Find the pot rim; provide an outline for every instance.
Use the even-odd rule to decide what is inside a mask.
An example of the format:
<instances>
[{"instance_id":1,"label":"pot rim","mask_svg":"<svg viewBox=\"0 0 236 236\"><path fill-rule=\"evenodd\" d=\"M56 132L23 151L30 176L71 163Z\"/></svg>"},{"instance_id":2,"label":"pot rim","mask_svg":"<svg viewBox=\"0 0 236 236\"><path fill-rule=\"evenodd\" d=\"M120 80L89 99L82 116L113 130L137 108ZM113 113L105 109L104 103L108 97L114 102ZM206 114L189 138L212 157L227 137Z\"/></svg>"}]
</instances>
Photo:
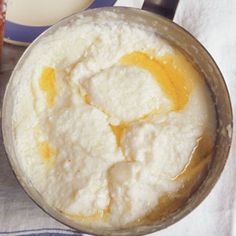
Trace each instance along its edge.
<instances>
[{"instance_id":1,"label":"pot rim","mask_svg":"<svg viewBox=\"0 0 236 236\"><path fill-rule=\"evenodd\" d=\"M70 22L70 20L75 19L81 15L85 16L90 14L99 12L106 11L124 14L134 13L139 15L140 18L145 17L146 14L158 20L168 22L172 27L177 28L187 37L191 38L197 44L199 48L207 54L207 56L216 69L219 74L219 78L223 84L224 89L230 112L229 116L230 120L231 129L233 129L233 113L228 90L222 74L216 63L210 54L202 44L186 30L177 24L165 17L144 10L127 7L105 7L103 8L91 9L80 12L66 18L49 28L33 41L33 42L25 51L19 60L12 73L7 85L4 96L2 114L3 114L2 121L2 125L3 141L11 168L20 185L27 194L41 209L56 220L65 225L76 230L82 230L79 232L94 235L134 235L133 233L129 234L129 228L117 230L108 229L101 233L94 228L90 230L82 227L78 228L78 225L61 214L56 210L45 202L42 197L39 199L35 199L38 197L34 194L41 196L39 192L31 186L29 186L26 176L23 176L23 172L14 160L16 156L16 152L13 158L7 144L7 131L5 127L7 127L7 117L6 113L7 105L7 101L14 76L17 72L17 70L40 40L47 36L59 28ZM191 212L206 198L217 182L222 172L229 154L232 139L232 135L229 139L229 145L226 151L225 157L221 164L221 168L219 169L217 174L207 187L203 188L203 182L196 191L190 198L188 202L182 207L180 212L176 211L177 212L172 220L168 219L164 219L165 225L154 225L140 231L135 232L135 235L143 235L161 230L179 221ZM191 199L191 208L187 207ZM134 226L133 229L140 226ZM196 200L196 194L198 197Z\"/></svg>"}]
</instances>

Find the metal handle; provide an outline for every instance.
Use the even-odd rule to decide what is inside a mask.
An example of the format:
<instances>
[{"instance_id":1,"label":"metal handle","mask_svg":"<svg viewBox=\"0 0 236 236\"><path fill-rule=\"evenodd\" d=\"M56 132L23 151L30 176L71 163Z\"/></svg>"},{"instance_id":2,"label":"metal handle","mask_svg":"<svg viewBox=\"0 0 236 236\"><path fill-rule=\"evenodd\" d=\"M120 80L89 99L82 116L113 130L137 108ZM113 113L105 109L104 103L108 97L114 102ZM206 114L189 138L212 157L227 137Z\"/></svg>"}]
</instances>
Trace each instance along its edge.
<instances>
[{"instance_id":1,"label":"metal handle","mask_svg":"<svg viewBox=\"0 0 236 236\"><path fill-rule=\"evenodd\" d=\"M143 5L142 9L156 13L166 17L172 20L174 16L179 0L145 0Z\"/></svg>"}]
</instances>

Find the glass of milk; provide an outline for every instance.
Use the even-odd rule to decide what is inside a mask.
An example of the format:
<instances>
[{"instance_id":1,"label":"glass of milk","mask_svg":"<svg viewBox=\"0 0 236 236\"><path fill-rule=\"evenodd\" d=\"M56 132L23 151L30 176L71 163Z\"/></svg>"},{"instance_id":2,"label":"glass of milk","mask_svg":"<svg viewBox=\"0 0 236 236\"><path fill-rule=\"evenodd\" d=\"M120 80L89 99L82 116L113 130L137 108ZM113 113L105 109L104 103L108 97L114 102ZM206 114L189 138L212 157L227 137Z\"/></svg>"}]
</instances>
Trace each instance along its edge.
<instances>
[{"instance_id":1,"label":"glass of milk","mask_svg":"<svg viewBox=\"0 0 236 236\"><path fill-rule=\"evenodd\" d=\"M47 1L49 0L8 0L7 19L11 21L22 25L35 26L40 26L51 25L55 23L61 19L65 17L73 14L77 12L85 9L92 4L93 0L53 0Z\"/></svg>"},{"instance_id":2,"label":"glass of milk","mask_svg":"<svg viewBox=\"0 0 236 236\"><path fill-rule=\"evenodd\" d=\"M73 14L89 8L105 7L109 7L113 6L118 1L114 0L49 0L8 0L7 7L5 27L5 31L4 40L9 43L12 43L18 45L28 45L38 36L52 25L60 20Z\"/></svg>"}]
</instances>

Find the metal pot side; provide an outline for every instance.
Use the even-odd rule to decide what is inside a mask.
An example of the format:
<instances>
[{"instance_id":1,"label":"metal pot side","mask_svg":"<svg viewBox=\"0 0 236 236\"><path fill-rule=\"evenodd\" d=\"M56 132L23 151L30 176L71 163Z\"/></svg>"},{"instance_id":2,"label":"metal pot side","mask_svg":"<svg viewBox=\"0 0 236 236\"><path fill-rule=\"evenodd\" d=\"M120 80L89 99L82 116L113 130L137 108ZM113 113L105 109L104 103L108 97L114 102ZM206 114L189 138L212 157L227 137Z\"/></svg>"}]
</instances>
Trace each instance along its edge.
<instances>
[{"instance_id":1,"label":"metal pot side","mask_svg":"<svg viewBox=\"0 0 236 236\"><path fill-rule=\"evenodd\" d=\"M198 206L209 193L217 181L223 169L229 153L232 136L232 110L229 96L222 74L214 61L207 51L197 40L181 27L169 20L165 18L152 13L137 9L120 7L114 8L103 8L85 11L65 19L52 27L45 32L31 44L21 58L15 68L10 79L5 93L3 105L2 129L3 133L5 147L13 170L18 180L24 189L35 202L40 207L46 212L60 222L79 231L95 235L142 235L154 232L165 228L180 220ZM13 89L14 76L27 58L30 53L41 39L51 34L61 26L69 25L80 16L92 16L96 18L97 14L104 11L114 12L122 17L128 22L135 22L152 28L162 37L179 48L191 58L193 62L199 69L204 76L212 94L215 105L218 123L217 128L217 135L213 159L208 174L201 185L192 195L188 200L185 206L172 213L166 218L147 225L140 225L122 229L96 228L86 226L82 223L72 221L61 214L58 210L53 208L46 203L40 193L33 186L29 179L27 179L18 163L16 152L14 145L14 136L12 128L12 118L14 98Z\"/></svg>"}]
</instances>

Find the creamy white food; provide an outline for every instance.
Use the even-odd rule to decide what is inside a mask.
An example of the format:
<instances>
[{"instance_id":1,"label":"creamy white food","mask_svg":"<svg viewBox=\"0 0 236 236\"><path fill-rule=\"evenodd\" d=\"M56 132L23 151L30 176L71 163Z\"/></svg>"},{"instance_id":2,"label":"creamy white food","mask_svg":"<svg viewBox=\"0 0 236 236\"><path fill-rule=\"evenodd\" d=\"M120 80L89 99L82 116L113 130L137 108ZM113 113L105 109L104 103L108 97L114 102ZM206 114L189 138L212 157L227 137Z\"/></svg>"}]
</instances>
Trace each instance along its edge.
<instances>
[{"instance_id":1,"label":"creamy white food","mask_svg":"<svg viewBox=\"0 0 236 236\"><path fill-rule=\"evenodd\" d=\"M214 142L215 118L214 109L208 89L200 75L177 49L171 46L150 29L143 26L125 22L116 15L110 13L96 17L96 21L90 17L80 18L68 26L62 27L52 34L41 40L34 48L14 78L14 92L15 96L13 122L16 151L21 167L34 186L43 196L48 203L73 220L113 227L120 227L143 218L156 208L163 196L173 194L181 189L184 183L183 179L178 178L188 166L201 138L207 134L212 146Z\"/></svg>"}]
</instances>

